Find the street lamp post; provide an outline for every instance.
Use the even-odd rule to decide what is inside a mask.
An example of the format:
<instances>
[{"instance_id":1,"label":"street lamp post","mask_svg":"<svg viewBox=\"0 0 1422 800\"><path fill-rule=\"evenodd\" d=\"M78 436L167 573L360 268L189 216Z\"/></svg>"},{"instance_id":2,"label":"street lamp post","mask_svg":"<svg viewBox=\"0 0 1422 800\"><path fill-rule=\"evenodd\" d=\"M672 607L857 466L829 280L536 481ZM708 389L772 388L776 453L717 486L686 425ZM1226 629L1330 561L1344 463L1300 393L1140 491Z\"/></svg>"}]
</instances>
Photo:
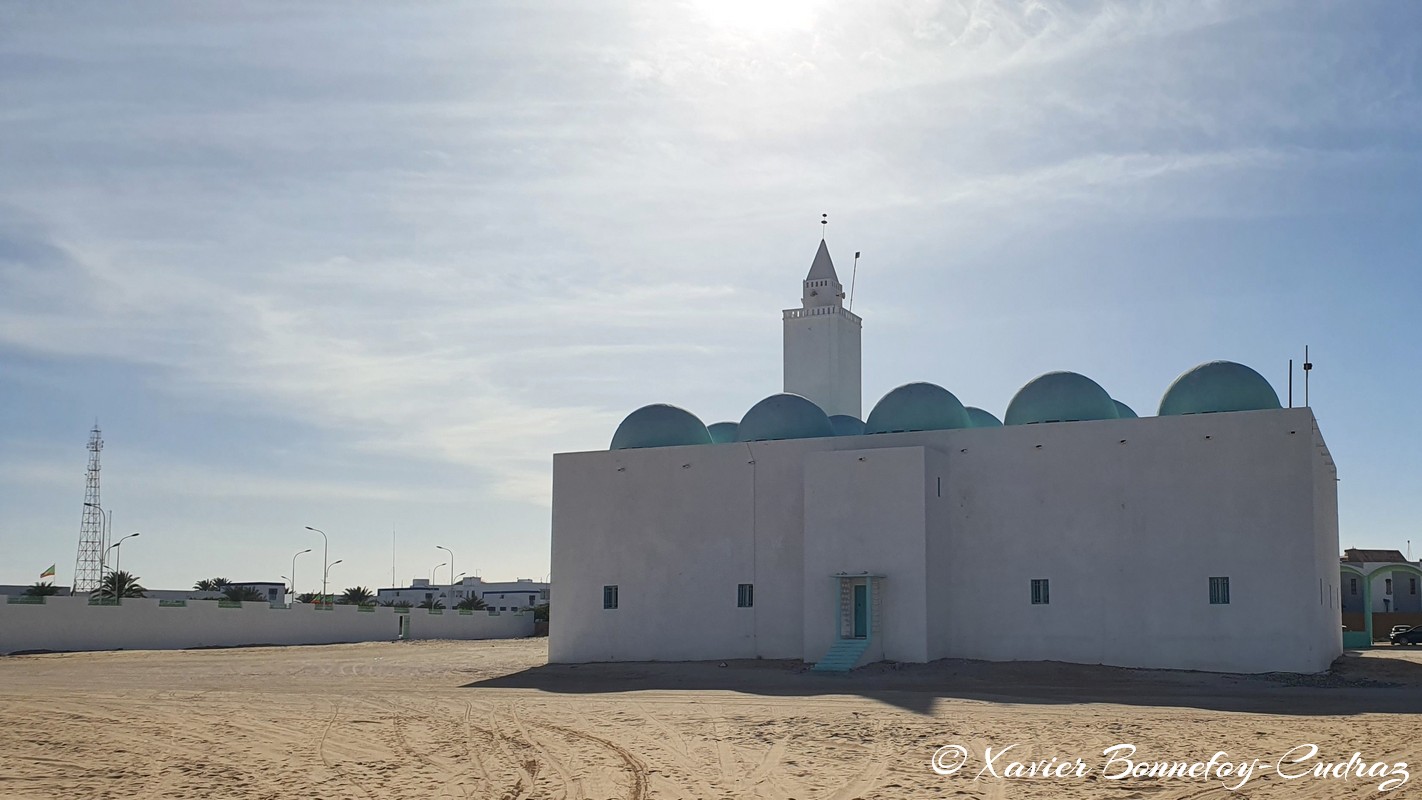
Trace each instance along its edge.
<instances>
[{"instance_id":1,"label":"street lamp post","mask_svg":"<svg viewBox=\"0 0 1422 800\"><path fill-rule=\"evenodd\" d=\"M135 532L125 536L105 550L112 549L116 550L115 555L115 562L110 574L118 576L121 557L121 544L128 539L139 536L140 532ZM116 599L121 595L122 591L118 584L118 578L115 576L114 594ZM102 574L102 565L103 559L101 559L101 576Z\"/></svg>"},{"instance_id":2,"label":"street lamp post","mask_svg":"<svg viewBox=\"0 0 1422 800\"><path fill-rule=\"evenodd\" d=\"M434 575L435 571L439 568L447 565L447 562L443 562L431 568L431 573L430 583L433 587Z\"/></svg>"},{"instance_id":3,"label":"street lamp post","mask_svg":"<svg viewBox=\"0 0 1422 800\"><path fill-rule=\"evenodd\" d=\"M451 582L451 588L454 583L454 554L449 548L442 546L436 546L436 549L445 550L449 555L449 560L448 564L450 568Z\"/></svg>"},{"instance_id":4,"label":"street lamp post","mask_svg":"<svg viewBox=\"0 0 1422 800\"><path fill-rule=\"evenodd\" d=\"M292 604L294 604L296 593L295 589L296 559L299 555L311 552L313 550L309 548L295 554L292 559L292 565L290 582L291 586Z\"/></svg>"},{"instance_id":5,"label":"street lamp post","mask_svg":"<svg viewBox=\"0 0 1422 800\"><path fill-rule=\"evenodd\" d=\"M323 596L321 600L322 604L329 604L329 602L325 595L326 580L329 574L330 568L340 563L343 563L343 560L339 560L330 563L326 567L323 576Z\"/></svg>"},{"instance_id":6,"label":"street lamp post","mask_svg":"<svg viewBox=\"0 0 1422 800\"><path fill-rule=\"evenodd\" d=\"M323 537L324 544L323 555L323 571L322 594L321 602L326 602L327 587L326 576L329 572L329 568L333 565L329 562L329 541L326 533L323 531L310 526L305 526L307 530L320 533Z\"/></svg>"},{"instance_id":7,"label":"street lamp post","mask_svg":"<svg viewBox=\"0 0 1422 800\"><path fill-rule=\"evenodd\" d=\"M117 542L111 545L109 549L114 549L118 551L115 554L115 564L112 572L118 572L121 558L121 552L120 548L122 543L128 539L142 535L138 532L133 533L123 537Z\"/></svg>"}]
</instances>

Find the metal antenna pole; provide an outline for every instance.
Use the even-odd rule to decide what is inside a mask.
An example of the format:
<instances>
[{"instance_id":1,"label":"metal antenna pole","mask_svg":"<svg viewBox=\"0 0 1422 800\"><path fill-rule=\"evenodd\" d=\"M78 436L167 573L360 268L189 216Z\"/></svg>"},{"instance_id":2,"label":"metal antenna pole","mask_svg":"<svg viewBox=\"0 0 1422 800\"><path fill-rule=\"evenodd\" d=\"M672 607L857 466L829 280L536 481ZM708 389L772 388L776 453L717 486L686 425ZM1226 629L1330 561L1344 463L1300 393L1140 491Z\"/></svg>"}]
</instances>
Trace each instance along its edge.
<instances>
[{"instance_id":1,"label":"metal antenna pole","mask_svg":"<svg viewBox=\"0 0 1422 800\"><path fill-rule=\"evenodd\" d=\"M827 226L827 213L822 214L822 219L820 223L822 226L822 242L825 237L825 226Z\"/></svg>"},{"instance_id":2,"label":"metal antenna pole","mask_svg":"<svg viewBox=\"0 0 1422 800\"><path fill-rule=\"evenodd\" d=\"M1305 407L1309 406L1309 374L1313 366L1309 359L1309 349L1306 344L1305 351L1305 358L1303 366L1303 370L1305 374Z\"/></svg>"},{"instance_id":3,"label":"metal antenna pole","mask_svg":"<svg viewBox=\"0 0 1422 800\"><path fill-rule=\"evenodd\" d=\"M1294 370L1293 359L1289 359L1288 382L1288 407L1293 408L1293 368Z\"/></svg>"},{"instance_id":4,"label":"metal antenna pole","mask_svg":"<svg viewBox=\"0 0 1422 800\"><path fill-rule=\"evenodd\" d=\"M855 286L857 278L857 263L861 255L860 251L856 251L854 255L854 260L849 301L849 309L851 312L853 303Z\"/></svg>"}]
</instances>

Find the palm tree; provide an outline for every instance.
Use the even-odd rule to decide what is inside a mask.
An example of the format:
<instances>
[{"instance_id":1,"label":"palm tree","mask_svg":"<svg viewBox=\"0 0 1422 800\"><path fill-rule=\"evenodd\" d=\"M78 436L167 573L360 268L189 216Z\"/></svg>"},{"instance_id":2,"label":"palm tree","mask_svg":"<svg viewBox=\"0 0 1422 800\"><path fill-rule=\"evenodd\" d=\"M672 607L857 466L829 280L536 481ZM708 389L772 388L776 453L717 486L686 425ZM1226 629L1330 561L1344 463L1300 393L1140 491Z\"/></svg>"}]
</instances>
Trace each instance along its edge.
<instances>
[{"instance_id":1,"label":"palm tree","mask_svg":"<svg viewBox=\"0 0 1422 800\"><path fill-rule=\"evenodd\" d=\"M440 600L431 598L421 602L417 607L421 609L428 609L432 610L437 609L443 609L445 604Z\"/></svg>"},{"instance_id":2,"label":"palm tree","mask_svg":"<svg viewBox=\"0 0 1422 800\"><path fill-rule=\"evenodd\" d=\"M146 590L138 582L139 578L125 571L113 571L104 577L99 588L94 594L103 599L134 598L142 598L146 596Z\"/></svg>"},{"instance_id":3,"label":"palm tree","mask_svg":"<svg viewBox=\"0 0 1422 800\"><path fill-rule=\"evenodd\" d=\"M223 591L224 599L236 602L251 602L262 601L267 599L263 594L254 588L249 586L235 586L229 585Z\"/></svg>"},{"instance_id":4,"label":"palm tree","mask_svg":"<svg viewBox=\"0 0 1422 800\"><path fill-rule=\"evenodd\" d=\"M52 582L36 582L35 584L27 588L25 592L25 596L55 596L59 594L59 589L54 586Z\"/></svg>"},{"instance_id":5,"label":"palm tree","mask_svg":"<svg viewBox=\"0 0 1422 800\"><path fill-rule=\"evenodd\" d=\"M296 596L295 601L302 604L310 604L316 602L318 599L318 594L311 592L303 593Z\"/></svg>"},{"instance_id":6,"label":"palm tree","mask_svg":"<svg viewBox=\"0 0 1422 800\"><path fill-rule=\"evenodd\" d=\"M361 605L366 605L371 604L376 595L368 588L363 586L354 586L346 589L337 602L342 604Z\"/></svg>"},{"instance_id":7,"label":"palm tree","mask_svg":"<svg viewBox=\"0 0 1422 800\"><path fill-rule=\"evenodd\" d=\"M487 608L487 604L480 598L471 596L460 601L455 607L458 610L483 610Z\"/></svg>"},{"instance_id":8,"label":"palm tree","mask_svg":"<svg viewBox=\"0 0 1422 800\"><path fill-rule=\"evenodd\" d=\"M412 604L408 601L403 599L380 601L378 605L386 607L401 608L411 608Z\"/></svg>"},{"instance_id":9,"label":"palm tree","mask_svg":"<svg viewBox=\"0 0 1422 800\"><path fill-rule=\"evenodd\" d=\"M194 584L194 589L201 591L215 591L222 592L228 587L232 585L230 581L223 577L217 577L213 578L205 579L200 580Z\"/></svg>"}]
</instances>

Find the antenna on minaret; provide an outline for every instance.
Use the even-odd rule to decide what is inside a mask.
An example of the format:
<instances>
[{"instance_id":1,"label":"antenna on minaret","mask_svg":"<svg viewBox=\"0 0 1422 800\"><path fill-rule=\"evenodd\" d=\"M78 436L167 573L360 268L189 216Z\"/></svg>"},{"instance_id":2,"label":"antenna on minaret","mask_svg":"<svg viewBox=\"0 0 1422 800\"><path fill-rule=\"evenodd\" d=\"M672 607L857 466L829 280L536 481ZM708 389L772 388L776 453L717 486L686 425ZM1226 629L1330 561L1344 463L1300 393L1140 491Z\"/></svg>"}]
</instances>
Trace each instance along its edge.
<instances>
[{"instance_id":1,"label":"antenna on minaret","mask_svg":"<svg viewBox=\"0 0 1422 800\"><path fill-rule=\"evenodd\" d=\"M820 223L822 226L822 242L825 237L825 226L827 226L827 213L823 213Z\"/></svg>"},{"instance_id":2,"label":"antenna on minaret","mask_svg":"<svg viewBox=\"0 0 1422 800\"><path fill-rule=\"evenodd\" d=\"M860 257L860 251L856 251L854 255L854 260L851 283L851 288L849 298L848 310L852 311L853 300L854 296L854 289L857 277L857 263Z\"/></svg>"},{"instance_id":3,"label":"antenna on minaret","mask_svg":"<svg viewBox=\"0 0 1422 800\"><path fill-rule=\"evenodd\" d=\"M1304 393L1305 391L1304 405L1309 407L1309 375L1314 365L1309 360L1309 349L1306 344L1305 351L1305 357L1303 365L1304 377Z\"/></svg>"}]
</instances>

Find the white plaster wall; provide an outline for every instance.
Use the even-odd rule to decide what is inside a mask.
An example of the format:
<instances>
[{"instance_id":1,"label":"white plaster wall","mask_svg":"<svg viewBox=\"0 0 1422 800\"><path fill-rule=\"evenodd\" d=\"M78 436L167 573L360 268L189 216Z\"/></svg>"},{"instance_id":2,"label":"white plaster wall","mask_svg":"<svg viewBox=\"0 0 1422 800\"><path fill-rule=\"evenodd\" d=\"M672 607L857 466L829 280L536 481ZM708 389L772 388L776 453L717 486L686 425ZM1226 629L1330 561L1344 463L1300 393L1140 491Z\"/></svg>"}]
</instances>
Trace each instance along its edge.
<instances>
[{"instance_id":1,"label":"white plaster wall","mask_svg":"<svg viewBox=\"0 0 1422 800\"><path fill-rule=\"evenodd\" d=\"M1228 671L1321 671L1341 652L1335 609L1320 603L1319 579L1336 581L1336 487L1320 478L1309 410L1270 411L558 455L554 459L553 570L561 590L552 611L550 658L556 661L819 657L820 613L810 599L808 575L871 569L872 559L891 561L885 588L922 581L928 633L922 654L904 652L905 660L954 656L995 660L1035 659ZM899 570L896 552L854 552L844 526L910 527L902 501L914 494L928 540L915 551L927 567L923 578ZM861 490L843 484L858 466L808 454L923 447L917 473L887 454L867 463ZM812 520L851 515L827 540L837 564L826 570L821 551L805 546L806 507ZM1208 604L1210 576L1231 577L1231 605ZM603 612L600 587L613 582L621 586L622 609ZM1031 578L1051 580L1051 604L1030 605ZM735 585L755 583L756 609L735 609ZM827 481L872 503L850 507L817 482Z\"/></svg>"},{"instance_id":2,"label":"white plaster wall","mask_svg":"<svg viewBox=\"0 0 1422 800\"><path fill-rule=\"evenodd\" d=\"M831 577L839 572L885 575L881 590L882 628L871 632L872 660L927 662L928 625L926 592L925 449L921 447L810 453L805 459L804 612L804 660L814 662L824 655L836 640L839 614L839 581Z\"/></svg>"},{"instance_id":3,"label":"white plaster wall","mask_svg":"<svg viewBox=\"0 0 1422 800\"><path fill-rule=\"evenodd\" d=\"M624 660L688 660L750 657L797 658L802 654L803 457L826 439L563 454L554 456L553 575L560 588L550 611L550 660L557 662ZM755 585L755 606L742 609L735 605L739 583ZM604 585L619 585L620 607L614 611L601 608Z\"/></svg>"},{"instance_id":4,"label":"white plaster wall","mask_svg":"<svg viewBox=\"0 0 1422 800\"><path fill-rule=\"evenodd\" d=\"M1342 594L1344 590L1343 578L1339 569L1338 511L1337 506L1337 471L1317 425L1313 423L1310 427L1310 442L1312 446L1312 493L1313 505L1315 577L1322 597L1316 608L1317 616L1311 628L1315 633L1311 658L1317 660L1338 658L1342 651Z\"/></svg>"},{"instance_id":5,"label":"white plaster wall","mask_svg":"<svg viewBox=\"0 0 1422 800\"><path fill-rule=\"evenodd\" d=\"M956 603L976 603L972 598L955 596L953 584L944 578L950 560L963 558L965 554L953 552L947 536L943 534L951 523L952 508L950 486L952 472L947 453L936 448L924 448L923 495L925 499L925 550L927 637L925 656L930 661L948 657L950 619L946 610ZM997 601L1003 601L1017 582L1004 579L992 597ZM978 557L976 561L989 563L995 571L1000 564L997 560Z\"/></svg>"},{"instance_id":6,"label":"white plaster wall","mask_svg":"<svg viewBox=\"0 0 1422 800\"><path fill-rule=\"evenodd\" d=\"M192 601L185 607L160 607L156 599L130 599L117 606L89 606L87 597L49 597L44 605L0 604L0 653L35 650L72 651L124 649L169 649L266 644L289 645L394 640L399 636L399 617L389 607L363 612L352 606L336 606L328 611L318 611L314 606L299 604L286 609L268 607L265 603L244 604L239 608L223 608L211 601ZM533 614L461 614L448 610L442 615L410 610L410 639L473 639L525 637L533 634Z\"/></svg>"},{"instance_id":7,"label":"white plaster wall","mask_svg":"<svg viewBox=\"0 0 1422 800\"><path fill-rule=\"evenodd\" d=\"M784 320L783 348L784 370L784 390L802 395L817 403L828 415L847 414L862 418L861 329L854 321L840 314L825 314Z\"/></svg>"},{"instance_id":8,"label":"white plaster wall","mask_svg":"<svg viewBox=\"0 0 1422 800\"><path fill-rule=\"evenodd\" d=\"M952 516L947 530L948 552L965 554L938 567L952 586L948 605L940 610L950 621L941 652L954 656L995 660L1053 660L1133 666L1253 672L1323 670L1342 649L1324 645L1317 582L1322 531L1315 524L1312 418L1306 409L1026 426L960 432L949 451ZM1020 593L988 608L972 600L990 595L1004 578L1018 582ZM1208 578L1230 577L1231 604L1208 604ZM1051 604L1030 605L1029 579L1050 579ZM993 560L973 556L987 550Z\"/></svg>"}]
</instances>

